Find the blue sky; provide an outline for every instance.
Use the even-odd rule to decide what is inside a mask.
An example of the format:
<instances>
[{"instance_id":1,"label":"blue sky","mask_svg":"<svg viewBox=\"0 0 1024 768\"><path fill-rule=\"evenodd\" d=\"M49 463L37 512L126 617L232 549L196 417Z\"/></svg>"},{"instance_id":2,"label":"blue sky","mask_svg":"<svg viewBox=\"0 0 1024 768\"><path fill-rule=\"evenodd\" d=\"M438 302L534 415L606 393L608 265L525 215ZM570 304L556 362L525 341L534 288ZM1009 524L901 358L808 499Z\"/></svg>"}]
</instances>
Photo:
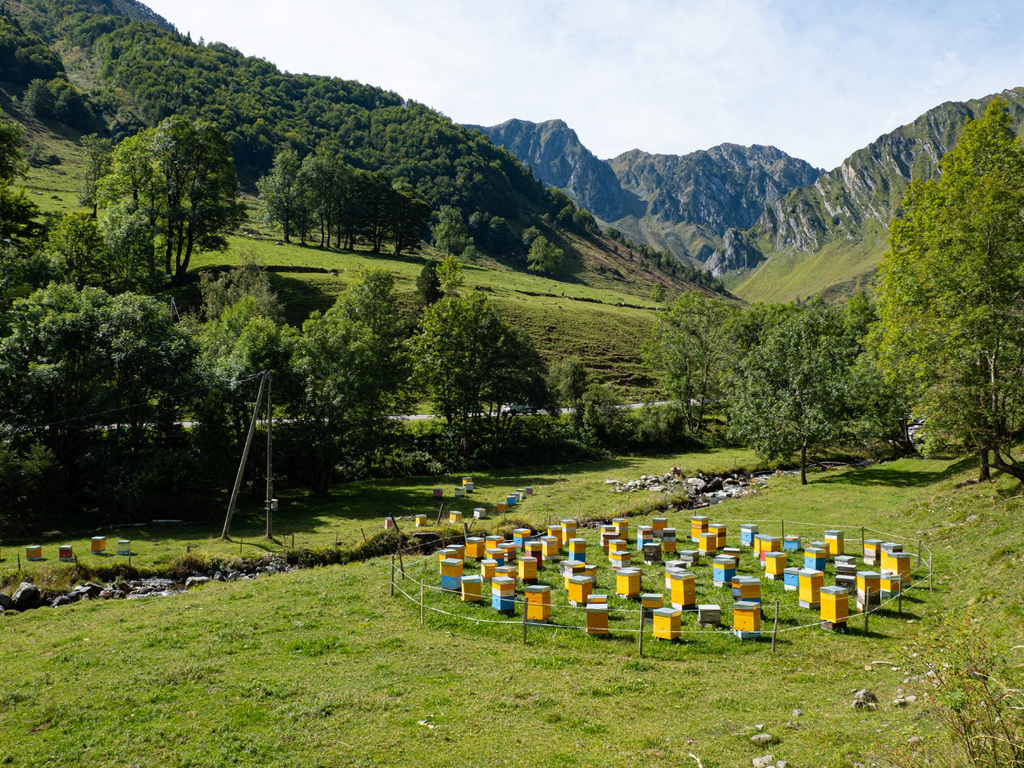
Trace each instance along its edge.
<instances>
[{"instance_id":1,"label":"blue sky","mask_svg":"<svg viewBox=\"0 0 1024 768\"><path fill-rule=\"evenodd\" d=\"M532 120L563 118L599 157L610 157L633 148L662 153L683 153L725 142L769 144L828 169L855 150L943 101L969 99L1024 84L1024 2L872 2L853 0L753 1L587 0L498 2L483 0L372 0L148 0L148 4L194 39L219 40L290 71L332 75L381 86L438 109L461 123L493 124L514 117Z\"/></svg>"}]
</instances>

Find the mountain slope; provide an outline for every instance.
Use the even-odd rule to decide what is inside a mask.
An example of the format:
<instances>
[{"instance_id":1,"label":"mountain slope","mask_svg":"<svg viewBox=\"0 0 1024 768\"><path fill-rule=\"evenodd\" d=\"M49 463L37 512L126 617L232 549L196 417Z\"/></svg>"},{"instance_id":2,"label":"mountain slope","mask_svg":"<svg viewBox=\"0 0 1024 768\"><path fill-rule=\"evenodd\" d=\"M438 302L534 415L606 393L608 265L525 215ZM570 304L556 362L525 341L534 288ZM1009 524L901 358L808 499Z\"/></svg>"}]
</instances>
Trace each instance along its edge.
<instances>
[{"instance_id":1,"label":"mountain slope","mask_svg":"<svg viewBox=\"0 0 1024 768\"><path fill-rule=\"evenodd\" d=\"M935 178L940 158L952 148L961 135L966 121L980 116L995 95L965 102L946 102L925 113L910 124L899 127L849 156L839 167L821 175L812 185L798 189L769 203L746 236L768 260L754 271L732 277L731 289L747 300L786 300L822 292L847 292L868 284L886 247L887 229L910 180ZM1002 92L1019 133L1024 125L1024 88Z\"/></svg>"}]
</instances>

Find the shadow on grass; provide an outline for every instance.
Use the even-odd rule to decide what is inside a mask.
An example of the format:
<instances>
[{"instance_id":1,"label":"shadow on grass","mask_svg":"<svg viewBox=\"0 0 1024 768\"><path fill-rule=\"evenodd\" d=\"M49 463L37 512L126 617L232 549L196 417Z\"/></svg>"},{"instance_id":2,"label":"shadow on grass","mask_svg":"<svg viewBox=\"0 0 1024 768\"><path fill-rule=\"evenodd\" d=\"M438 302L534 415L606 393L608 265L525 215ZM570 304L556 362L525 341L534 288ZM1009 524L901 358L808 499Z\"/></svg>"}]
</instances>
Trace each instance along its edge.
<instances>
[{"instance_id":1,"label":"shadow on grass","mask_svg":"<svg viewBox=\"0 0 1024 768\"><path fill-rule=\"evenodd\" d=\"M927 486L957 474L969 468L976 461L971 457L966 457L940 470L930 471L917 469L913 467L895 468L885 465L878 465L852 469L845 472L814 478L813 484L838 484L858 486L880 486L910 488Z\"/></svg>"}]
</instances>

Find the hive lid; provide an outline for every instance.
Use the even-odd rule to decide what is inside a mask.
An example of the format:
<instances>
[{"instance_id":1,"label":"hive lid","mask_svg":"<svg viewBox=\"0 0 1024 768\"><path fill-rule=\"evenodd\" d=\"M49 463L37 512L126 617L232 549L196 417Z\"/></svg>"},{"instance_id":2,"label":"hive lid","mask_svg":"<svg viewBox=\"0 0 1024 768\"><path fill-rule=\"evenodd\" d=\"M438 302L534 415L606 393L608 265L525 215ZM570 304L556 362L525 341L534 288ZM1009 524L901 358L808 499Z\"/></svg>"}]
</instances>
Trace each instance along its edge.
<instances>
[{"instance_id":1,"label":"hive lid","mask_svg":"<svg viewBox=\"0 0 1024 768\"><path fill-rule=\"evenodd\" d=\"M506 586L510 587L514 586L515 582L513 579L503 576L495 576L491 581L492 585L499 586Z\"/></svg>"},{"instance_id":2,"label":"hive lid","mask_svg":"<svg viewBox=\"0 0 1024 768\"><path fill-rule=\"evenodd\" d=\"M735 561L731 555L721 555L715 557L713 561L715 564L728 565L733 565Z\"/></svg>"},{"instance_id":3,"label":"hive lid","mask_svg":"<svg viewBox=\"0 0 1024 768\"><path fill-rule=\"evenodd\" d=\"M608 608L607 604L599 603L588 603L585 607L585 611L588 613L608 613Z\"/></svg>"},{"instance_id":4,"label":"hive lid","mask_svg":"<svg viewBox=\"0 0 1024 768\"><path fill-rule=\"evenodd\" d=\"M761 607L761 604L753 601L738 601L733 604L733 611L760 611Z\"/></svg>"},{"instance_id":5,"label":"hive lid","mask_svg":"<svg viewBox=\"0 0 1024 768\"><path fill-rule=\"evenodd\" d=\"M826 586L821 588L820 593L839 596L849 595L849 590L846 588L837 586Z\"/></svg>"},{"instance_id":6,"label":"hive lid","mask_svg":"<svg viewBox=\"0 0 1024 768\"><path fill-rule=\"evenodd\" d=\"M463 577L462 580L463 583L471 583L482 582L482 577L478 575L469 575Z\"/></svg>"},{"instance_id":7,"label":"hive lid","mask_svg":"<svg viewBox=\"0 0 1024 768\"><path fill-rule=\"evenodd\" d=\"M810 569L802 568L798 570L800 576L806 576L810 577L815 576L823 576L823 572L815 569Z\"/></svg>"},{"instance_id":8,"label":"hive lid","mask_svg":"<svg viewBox=\"0 0 1024 768\"><path fill-rule=\"evenodd\" d=\"M551 591L551 587L547 585L530 585L525 588L526 593L546 593Z\"/></svg>"},{"instance_id":9,"label":"hive lid","mask_svg":"<svg viewBox=\"0 0 1024 768\"><path fill-rule=\"evenodd\" d=\"M590 583L591 581L590 576L572 576L568 577L569 583L574 584L579 584Z\"/></svg>"},{"instance_id":10,"label":"hive lid","mask_svg":"<svg viewBox=\"0 0 1024 768\"><path fill-rule=\"evenodd\" d=\"M661 617L670 618L676 616L681 616L681 609L665 608L653 609L653 615Z\"/></svg>"},{"instance_id":11,"label":"hive lid","mask_svg":"<svg viewBox=\"0 0 1024 768\"><path fill-rule=\"evenodd\" d=\"M856 575L858 579L871 580L875 580L880 578L880 574L876 572L870 571L858 571Z\"/></svg>"},{"instance_id":12,"label":"hive lid","mask_svg":"<svg viewBox=\"0 0 1024 768\"><path fill-rule=\"evenodd\" d=\"M620 576L629 576L640 575L640 570L633 568L623 568L616 573Z\"/></svg>"},{"instance_id":13,"label":"hive lid","mask_svg":"<svg viewBox=\"0 0 1024 768\"><path fill-rule=\"evenodd\" d=\"M717 604L698 604L698 611L721 611L720 606Z\"/></svg>"}]
</instances>

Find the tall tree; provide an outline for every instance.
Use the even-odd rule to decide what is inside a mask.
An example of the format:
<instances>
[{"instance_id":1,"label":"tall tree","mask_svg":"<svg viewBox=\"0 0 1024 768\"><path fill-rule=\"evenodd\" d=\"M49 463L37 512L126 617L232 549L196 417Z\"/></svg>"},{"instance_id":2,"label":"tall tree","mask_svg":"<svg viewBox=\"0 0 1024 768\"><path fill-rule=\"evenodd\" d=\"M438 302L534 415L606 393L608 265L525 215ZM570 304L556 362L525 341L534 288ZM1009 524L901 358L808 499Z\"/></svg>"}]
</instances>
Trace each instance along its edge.
<instances>
[{"instance_id":1,"label":"tall tree","mask_svg":"<svg viewBox=\"0 0 1024 768\"><path fill-rule=\"evenodd\" d=\"M456 206L444 205L436 212L437 220L432 229L432 241L434 246L443 252L450 255L460 255L468 243L468 229L462 214Z\"/></svg>"},{"instance_id":2,"label":"tall tree","mask_svg":"<svg viewBox=\"0 0 1024 768\"><path fill-rule=\"evenodd\" d=\"M102 137L95 134L91 134L82 137L81 142L85 157L85 164L81 181L82 188L78 203L84 206L92 207L94 219L97 215L99 200L99 186L101 179L109 173L112 163L113 143L111 139Z\"/></svg>"},{"instance_id":3,"label":"tall tree","mask_svg":"<svg viewBox=\"0 0 1024 768\"><path fill-rule=\"evenodd\" d=\"M281 225L284 242L289 242L297 223L304 219L304 212L313 207L312 196L301 171L302 166L295 150L288 148L280 151L275 157L271 171L257 182L260 204L260 212L264 222ZM300 226L300 237L303 245L308 228L304 229Z\"/></svg>"},{"instance_id":4,"label":"tall tree","mask_svg":"<svg viewBox=\"0 0 1024 768\"><path fill-rule=\"evenodd\" d=\"M882 328L882 362L887 375L913 381L926 432L969 447L978 454L981 479L989 479L989 465L1024 481L1024 461L1016 448L1024 412L1024 240L1024 145L1015 136L1005 100L997 98L990 103L983 117L968 123L958 144L942 160L939 179L911 184L903 200L902 213L891 225L890 250L881 264L880 309Z\"/></svg>"}]
</instances>

